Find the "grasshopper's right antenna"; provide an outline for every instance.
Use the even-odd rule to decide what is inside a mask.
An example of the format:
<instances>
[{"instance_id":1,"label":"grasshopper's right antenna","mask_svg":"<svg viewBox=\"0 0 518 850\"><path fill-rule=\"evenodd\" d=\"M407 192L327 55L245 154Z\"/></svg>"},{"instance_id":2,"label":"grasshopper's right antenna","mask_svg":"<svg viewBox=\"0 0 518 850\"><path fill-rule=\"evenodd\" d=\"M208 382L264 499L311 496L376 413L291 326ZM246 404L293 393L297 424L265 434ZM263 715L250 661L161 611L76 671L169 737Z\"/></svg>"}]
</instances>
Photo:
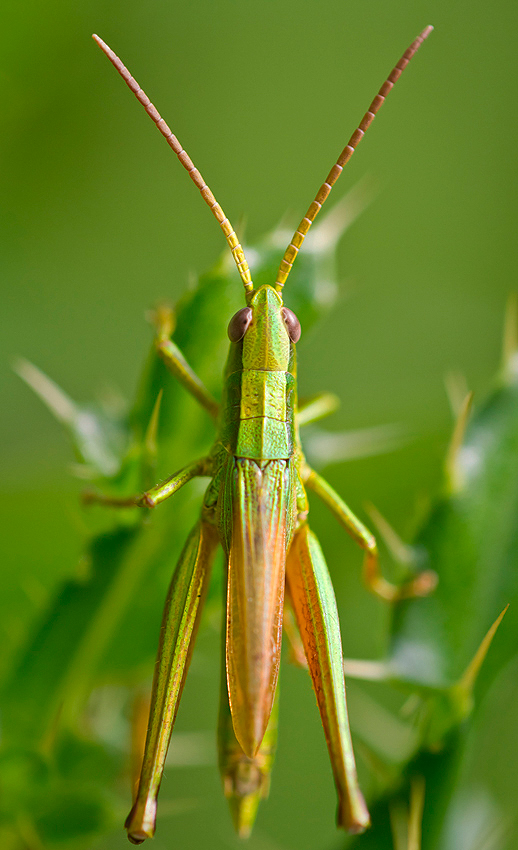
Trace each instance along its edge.
<instances>
[{"instance_id":1,"label":"grasshopper's right antenna","mask_svg":"<svg viewBox=\"0 0 518 850\"><path fill-rule=\"evenodd\" d=\"M291 270L294 261L308 231L344 167L352 155L388 94L406 66L424 41L433 30L433 26L428 26L413 42L405 52L384 83L368 109L358 127L352 135L313 201L295 233L290 244L286 250L278 271L275 286L280 293Z\"/></svg>"},{"instance_id":2,"label":"grasshopper's right antenna","mask_svg":"<svg viewBox=\"0 0 518 850\"><path fill-rule=\"evenodd\" d=\"M252 292L253 288L250 271L241 245L238 240L234 230L212 192L203 179L199 171L148 97L119 58L99 36L93 34L93 38L109 59L156 125L200 191L202 196L217 220L226 238L247 294Z\"/></svg>"}]
</instances>

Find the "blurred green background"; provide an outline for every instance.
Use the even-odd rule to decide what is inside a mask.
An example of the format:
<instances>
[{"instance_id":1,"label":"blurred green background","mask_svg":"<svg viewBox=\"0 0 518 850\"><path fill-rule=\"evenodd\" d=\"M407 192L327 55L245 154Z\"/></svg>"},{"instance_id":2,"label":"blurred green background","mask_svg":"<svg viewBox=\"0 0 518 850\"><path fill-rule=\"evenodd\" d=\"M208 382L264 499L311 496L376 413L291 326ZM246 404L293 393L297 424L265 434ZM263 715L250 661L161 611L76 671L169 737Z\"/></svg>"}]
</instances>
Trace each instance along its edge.
<instances>
[{"instance_id":1,"label":"blurred green background","mask_svg":"<svg viewBox=\"0 0 518 850\"><path fill-rule=\"evenodd\" d=\"M2 228L1 249L2 523L1 663L6 670L61 579L74 573L85 532L76 499L81 486L68 475L71 453L53 419L10 369L16 355L28 357L80 401L109 385L131 397L150 337L144 310L164 296L173 300L185 292L191 271L205 271L222 249L222 235L173 155L89 36L97 31L123 59L180 138L234 224L244 222L250 242L275 225L288 211L297 222L391 67L418 32L430 22L436 29L407 71L332 194L330 206L365 174L374 181L377 195L340 245L341 294L337 308L300 348L300 392L334 391L343 402L330 424L338 429L402 422L417 439L391 454L333 466L325 475L360 515L368 499L406 536L414 529L416 504L437 487L452 421L442 379L449 369L462 372L481 400L499 364L504 304L515 284L513 272L516 212L515 153L516 5L509 2L345 2L193 0L189 3L48 3L4 4L1 70ZM250 850L281 850L341 847L345 840L334 831L334 792L314 700L307 677L288 667L283 678L279 753L269 800L262 808ZM199 736L201 764L169 769L170 799L180 790L177 808L166 815L154 847L237 847L219 785L213 743L217 709L218 645L202 634L177 724L180 732ZM381 652L387 615L359 582L359 556L330 517L316 507L313 522L327 555L339 597L357 612L343 626L344 651L349 657L376 657ZM488 792L510 802L518 777L518 719L508 707L516 697L516 667L507 671L490 693L464 782L482 775ZM95 848L125 847L120 829ZM354 685L350 686L351 714L355 711ZM372 634L363 627L372 618Z\"/></svg>"}]
</instances>

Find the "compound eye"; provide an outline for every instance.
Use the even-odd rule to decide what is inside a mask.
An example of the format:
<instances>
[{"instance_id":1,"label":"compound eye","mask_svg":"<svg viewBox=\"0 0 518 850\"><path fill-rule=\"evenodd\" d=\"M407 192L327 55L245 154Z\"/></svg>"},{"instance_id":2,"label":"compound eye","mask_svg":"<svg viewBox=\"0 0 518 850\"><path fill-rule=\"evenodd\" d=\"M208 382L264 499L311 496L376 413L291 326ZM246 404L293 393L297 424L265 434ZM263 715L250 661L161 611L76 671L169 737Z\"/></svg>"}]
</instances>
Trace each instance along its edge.
<instances>
[{"instance_id":1,"label":"compound eye","mask_svg":"<svg viewBox=\"0 0 518 850\"><path fill-rule=\"evenodd\" d=\"M252 320L252 309L249 307L245 307L238 311L231 319L228 326L228 335L231 342L237 342L242 339Z\"/></svg>"},{"instance_id":2,"label":"compound eye","mask_svg":"<svg viewBox=\"0 0 518 850\"><path fill-rule=\"evenodd\" d=\"M294 313L289 308L283 307L282 312L289 336L292 343L297 343L301 336L301 326L299 321Z\"/></svg>"}]
</instances>

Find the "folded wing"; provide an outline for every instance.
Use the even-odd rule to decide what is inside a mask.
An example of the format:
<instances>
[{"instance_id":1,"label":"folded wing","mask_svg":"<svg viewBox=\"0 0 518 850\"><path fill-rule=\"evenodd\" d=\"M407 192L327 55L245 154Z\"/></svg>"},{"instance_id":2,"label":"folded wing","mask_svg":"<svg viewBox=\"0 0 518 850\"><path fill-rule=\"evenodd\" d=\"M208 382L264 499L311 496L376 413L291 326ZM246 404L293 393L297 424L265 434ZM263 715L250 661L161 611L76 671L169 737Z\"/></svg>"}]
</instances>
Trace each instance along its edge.
<instances>
[{"instance_id":1,"label":"folded wing","mask_svg":"<svg viewBox=\"0 0 518 850\"><path fill-rule=\"evenodd\" d=\"M292 472L289 460L272 460L264 462L238 458L230 461L226 484L227 537L228 572L226 657L228 692L235 734L246 755L253 758L259 748L267 727L275 695L280 661L286 553L292 533L293 517Z\"/></svg>"}]
</instances>

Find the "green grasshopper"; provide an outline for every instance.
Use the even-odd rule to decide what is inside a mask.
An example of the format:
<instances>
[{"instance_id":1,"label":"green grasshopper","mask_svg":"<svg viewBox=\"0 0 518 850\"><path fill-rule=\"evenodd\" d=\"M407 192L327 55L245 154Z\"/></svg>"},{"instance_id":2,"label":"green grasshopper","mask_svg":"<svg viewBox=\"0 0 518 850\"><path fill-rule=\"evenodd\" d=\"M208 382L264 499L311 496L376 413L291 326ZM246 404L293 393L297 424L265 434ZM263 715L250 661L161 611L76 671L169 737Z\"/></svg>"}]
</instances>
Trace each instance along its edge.
<instances>
[{"instance_id":1,"label":"green grasshopper","mask_svg":"<svg viewBox=\"0 0 518 850\"><path fill-rule=\"evenodd\" d=\"M231 318L228 328L230 349L225 370L221 405L212 397L171 339L172 315L165 309L156 313L156 349L163 362L217 423L217 436L209 454L187 466L143 494L127 499L94 498L107 505L156 507L196 476L210 477L198 523L190 533L174 573L164 611L141 776L135 802L126 822L129 840L136 845L154 835L158 793L170 738L217 547L223 547L227 570L225 680L220 717L220 760L223 764L227 795L235 801L237 830L244 836L250 831L258 794L266 792L275 730L275 699L279 669L285 598L303 646L323 724L338 794L338 825L353 833L362 832L371 822L358 782L348 720L337 607L331 582L320 545L308 526L307 488L319 496L364 552L364 578L369 588L386 600L429 594L435 584L435 574L426 570L398 588L381 576L375 539L324 479L308 466L302 450L298 427L322 415L326 397L298 406L295 346L302 332L295 314L283 304L282 290L297 254L310 227L336 181L392 87L432 28L428 26L410 45L381 88L308 209L285 252L275 282L255 289L244 253L231 224L196 167L142 89L112 50L97 35L93 36L157 126L200 191L223 230L245 289L245 306Z\"/></svg>"}]
</instances>

